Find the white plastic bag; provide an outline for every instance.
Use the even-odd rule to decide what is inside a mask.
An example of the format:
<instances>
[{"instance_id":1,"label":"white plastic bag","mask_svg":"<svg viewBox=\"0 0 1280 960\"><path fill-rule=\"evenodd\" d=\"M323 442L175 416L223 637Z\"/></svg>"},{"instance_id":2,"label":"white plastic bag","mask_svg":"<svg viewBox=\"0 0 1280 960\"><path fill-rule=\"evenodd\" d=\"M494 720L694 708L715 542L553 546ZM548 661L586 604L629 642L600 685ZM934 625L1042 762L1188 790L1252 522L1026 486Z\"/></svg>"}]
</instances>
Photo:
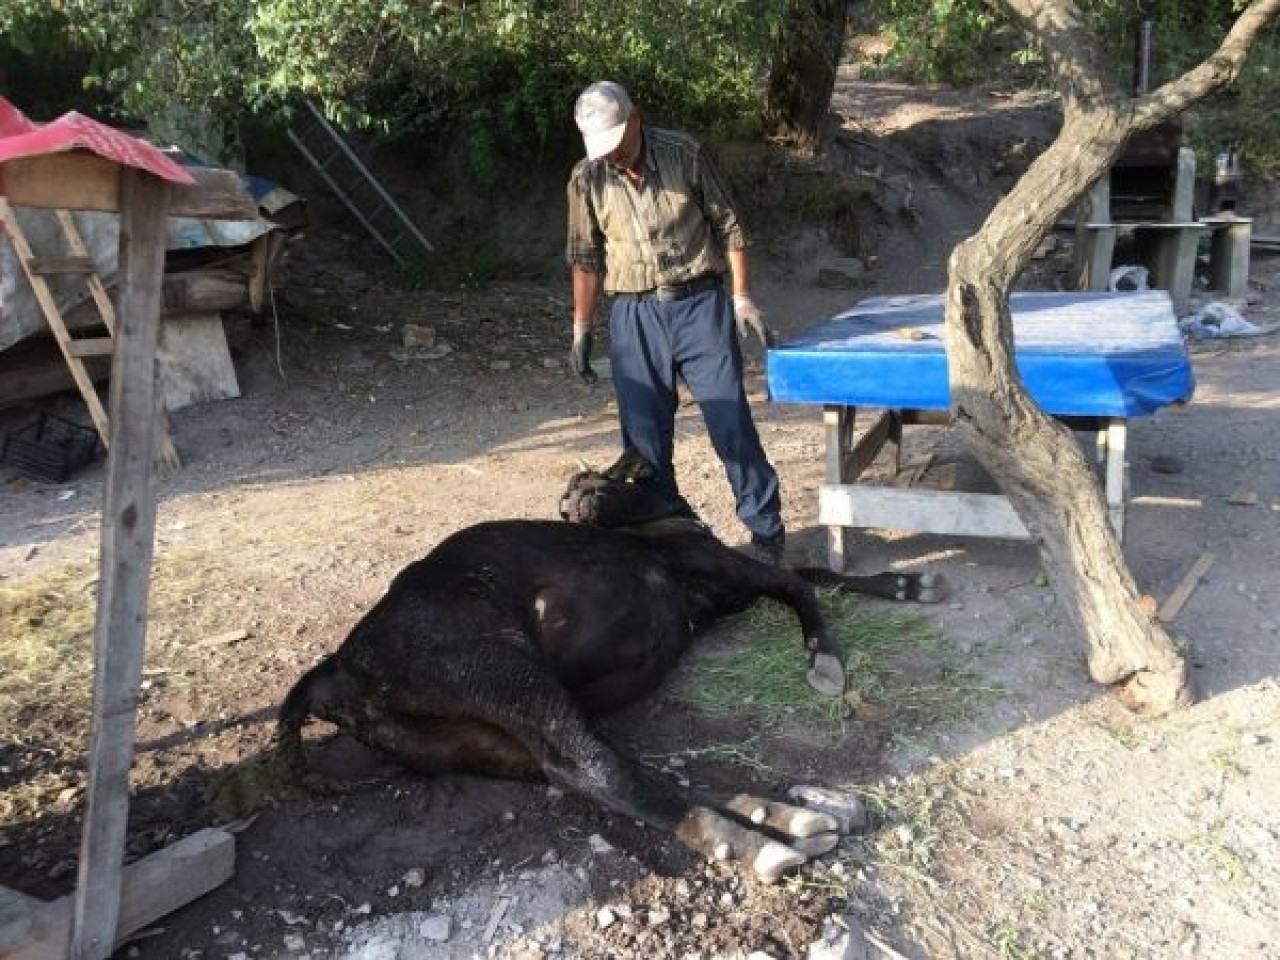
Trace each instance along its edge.
<instances>
[{"instance_id":1,"label":"white plastic bag","mask_svg":"<svg viewBox=\"0 0 1280 960\"><path fill-rule=\"evenodd\" d=\"M1225 303L1213 302L1203 306L1192 316L1182 319L1179 324L1183 330L1203 339L1256 336L1268 331L1249 322L1236 309Z\"/></svg>"},{"instance_id":2,"label":"white plastic bag","mask_svg":"<svg viewBox=\"0 0 1280 960\"><path fill-rule=\"evenodd\" d=\"M1138 265L1122 265L1113 268L1109 276L1109 291L1114 292L1141 292L1149 290L1149 272L1146 267Z\"/></svg>"}]
</instances>

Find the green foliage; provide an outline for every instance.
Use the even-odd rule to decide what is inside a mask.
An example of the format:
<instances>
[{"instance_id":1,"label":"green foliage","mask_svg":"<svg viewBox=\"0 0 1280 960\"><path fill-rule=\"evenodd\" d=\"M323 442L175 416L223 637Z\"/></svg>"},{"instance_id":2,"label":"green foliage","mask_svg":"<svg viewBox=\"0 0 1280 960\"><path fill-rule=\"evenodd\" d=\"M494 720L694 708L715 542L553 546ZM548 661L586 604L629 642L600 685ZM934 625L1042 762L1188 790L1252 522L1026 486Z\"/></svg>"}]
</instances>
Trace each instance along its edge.
<instances>
[{"instance_id":1,"label":"green foliage","mask_svg":"<svg viewBox=\"0 0 1280 960\"><path fill-rule=\"evenodd\" d=\"M891 72L925 82L968 83L990 77L993 63L1003 63L1005 67L1031 59L1029 49L1017 34L1010 18L998 7L980 0L875 0L873 15L883 24L891 44L884 66Z\"/></svg>"},{"instance_id":2,"label":"green foliage","mask_svg":"<svg viewBox=\"0 0 1280 960\"><path fill-rule=\"evenodd\" d=\"M1224 148L1233 148L1243 155L1246 169L1250 175L1274 178L1280 176L1280 142L1277 138L1274 114L1276 104L1280 102L1280 43L1263 45L1253 53L1238 83L1228 90L1205 102L1190 118L1188 130L1197 149L1198 169L1212 170L1212 156Z\"/></svg>"},{"instance_id":3,"label":"green foliage","mask_svg":"<svg viewBox=\"0 0 1280 960\"><path fill-rule=\"evenodd\" d=\"M634 0L627 4L596 0L116 0L7 0L0 12L0 30L9 46L35 56L54 50L74 51L91 65L82 81L112 91L131 115L149 120L165 114L173 104L200 107L230 129L246 110L265 116L286 113L297 94L315 98L342 127L371 127L408 136L465 138L480 179L491 173L495 150L540 152L549 142L573 137L571 110L575 93L590 80L608 76L627 84L652 117L727 135L753 134L761 130L763 78L784 0Z\"/></svg>"},{"instance_id":4,"label":"green foliage","mask_svg":"<svg viewBox=\"0 0 1280 960\"><path fill-rule=\"evenodd\" d=\"M268 118L285 116L299 93L316 99L342 128L368 127L422 141L460 144L478 187L496 178L501 154L542 158L550 146L575 140L570 114L575 93L589 80L610 76L628 85L651 118L721 138L756 137L763 129L765 79L784 14L795 0L633 0L625 4L595 0L3 0L0 4L0 79L6 92L37 117L56 105L83 105L69 91L113 98L125 117L180 126L199 113L214 131L200 141L232 141L247 112ZM874 25L891 44L882 69L918 81L964 83L997 77L1044 82L1039 53L995 0L871 0L854 8L857 19ZM1220 39L1242 6L1239 0L1077 0L1091 25L1109 41L1118 70L1129 73L1140 10L1151 13L1155 26L1155 80L1170 77L1203 58ZM1259 42L1245 75L1235 89L1197 111L1191 127L1205 155L1224 145L1244 150L1253 170L1280 169L1280 149L1271 143L1269 109L1279 91L1280 45L1274 31ZM73 75L74 87L57 81Z\"/></svg>"}]
</instances>

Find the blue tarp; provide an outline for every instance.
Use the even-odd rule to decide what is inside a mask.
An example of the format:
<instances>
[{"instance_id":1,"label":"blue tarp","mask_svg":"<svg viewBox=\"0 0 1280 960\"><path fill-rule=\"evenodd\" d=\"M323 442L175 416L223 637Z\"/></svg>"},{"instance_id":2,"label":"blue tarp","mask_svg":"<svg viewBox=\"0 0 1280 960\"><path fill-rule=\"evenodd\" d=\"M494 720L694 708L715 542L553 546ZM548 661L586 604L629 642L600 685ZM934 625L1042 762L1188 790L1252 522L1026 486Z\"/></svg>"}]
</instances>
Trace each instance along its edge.
<instances>
[{"instance_id":1,"label":"blue tarp","mask_svg":"<svg viewBox=\"0 0 1280 960\"><path fill-rule=\"evenodd\" d=\"M1029 392L1046 412L1058 415L1135 417L1149 414L1166 405L1189 400L1194 390L1192 366L1168 296L1163 290L1132 293L1017 293L1011 297L1016 363ZM944 347L943 298L938 295L871 297L768 353L768 385L773 401L941 411L950 407L948 371Z\"/></svg>"}]
</instances>

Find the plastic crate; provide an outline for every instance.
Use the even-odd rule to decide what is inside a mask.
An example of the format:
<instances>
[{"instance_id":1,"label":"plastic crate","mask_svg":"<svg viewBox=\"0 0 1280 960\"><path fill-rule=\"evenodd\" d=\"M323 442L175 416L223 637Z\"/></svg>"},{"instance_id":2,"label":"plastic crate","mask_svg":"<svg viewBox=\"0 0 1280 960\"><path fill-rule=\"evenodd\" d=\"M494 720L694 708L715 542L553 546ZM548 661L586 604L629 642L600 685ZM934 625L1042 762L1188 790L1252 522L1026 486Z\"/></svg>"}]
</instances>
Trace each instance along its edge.
<instances>
[{"instance_id":1,"label":"plastic crate","mask_svg":"<svg viewBox=\"0 0 1280 960\"><path fill-rule=\"evenodd\" d=\"M0 456L20 474L31 479L56 483L66 482L78 470L90 462L101 449L98 434L92 427L85 427L52 414L42 412L35 420L11 432L0 446Z\"/></svg>"}]
</instances>

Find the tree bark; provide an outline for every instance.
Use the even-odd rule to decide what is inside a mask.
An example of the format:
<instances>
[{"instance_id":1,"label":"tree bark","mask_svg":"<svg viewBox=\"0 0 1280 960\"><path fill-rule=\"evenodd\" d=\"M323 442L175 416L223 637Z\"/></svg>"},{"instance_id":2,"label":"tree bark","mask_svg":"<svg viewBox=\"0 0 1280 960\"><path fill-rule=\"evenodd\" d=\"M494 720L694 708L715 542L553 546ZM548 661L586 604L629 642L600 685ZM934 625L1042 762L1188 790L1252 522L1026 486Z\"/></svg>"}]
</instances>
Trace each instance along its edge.
<instances>
[{"instance_id":1,"label":"tree bark","mask_svg":"<svg viewBox=\"0 0 1280 960\"><path fill-rule=\"evenodd\" d=\"M818 146L833 91L847 23L848 0L788 0L772 61L767 97L767 119L771 135L789 141L798 149L811 152Z\"/></svg>"},{"instance_id":2,"label":"tree bark","mask_svg":"<svg viewBox=\"0 0 1280 960\"><path fill-rule=\"evenodd\" d=\"M1008 293L1047 231L1109 170L1129 135L1164 121L1236 79L1255 36L1280 13L1280 0L1252 0L1214 54L1181 77L1136 99L1120 91L1118 78L1109 74L1099 41L1088 33L1072 0L1002 0L1047 53L1063 99L1064 123L1058 137L995 208L976 234L958 245L950 258L946 320L953 414L962 437L1004 490L1038 546L1047 569L1073 621L1086 638L1089 673L1135 711L1159 715L1195 701L1185 649L1138 605L1138 591L1109 523L1103 498L1088 461L1068 430L1043 413L1028 394L1015 367Z\"/></svg>"}]
</instances>

